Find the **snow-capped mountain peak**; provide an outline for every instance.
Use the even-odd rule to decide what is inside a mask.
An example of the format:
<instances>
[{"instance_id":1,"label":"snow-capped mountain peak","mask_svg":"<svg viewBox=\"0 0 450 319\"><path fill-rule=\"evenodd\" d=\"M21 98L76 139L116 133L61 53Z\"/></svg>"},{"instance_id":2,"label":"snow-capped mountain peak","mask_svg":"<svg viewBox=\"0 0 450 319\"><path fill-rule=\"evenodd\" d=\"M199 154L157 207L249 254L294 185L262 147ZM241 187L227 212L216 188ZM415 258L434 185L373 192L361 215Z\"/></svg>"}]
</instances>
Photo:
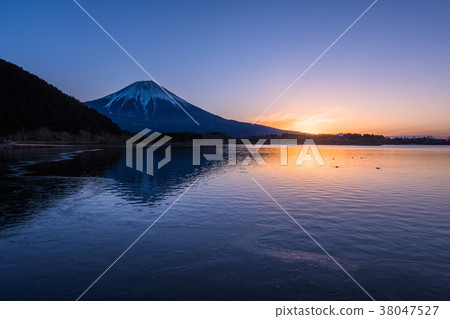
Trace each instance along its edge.
<instances>
[{"instance_id":1,"label":"snow-capped mountain peak","mask_svg":"<svg viewBox=\"0 0 450 319\"><path fill-rule=\"evenodd\" d=\"M236 136L251 136L273 134L281 134L280 130L273 128L230 120L208 112L182 99L166 89L162 89L159 85L152 81L138 81L114 93L92 101L85 102L85 104L95 109L102 114L106 115L116 122L122 128L134 132L139 132L144 128L148 128L161 132L220 132ZM191 119L194 118L196 122Z\"/></svg>"},{"instance_id":2,"label":"snow-capped mountain peak","mask_svg":"<svg viewBox=\"0 0 450 319\"><path fill-rule=\"evenodd\" d=\"M138 101L144 109L147 109L147 105L151 102L155 103L157 99L166 101L176 106L175 100L182 105L186 102L167 91L164 91L159 85L152 81L138 81L124 88L117 92L103 98L109 101L104 107L111 113L110 106L118 102L124 106L130 100Z\"/></svg>"}]
</instances>

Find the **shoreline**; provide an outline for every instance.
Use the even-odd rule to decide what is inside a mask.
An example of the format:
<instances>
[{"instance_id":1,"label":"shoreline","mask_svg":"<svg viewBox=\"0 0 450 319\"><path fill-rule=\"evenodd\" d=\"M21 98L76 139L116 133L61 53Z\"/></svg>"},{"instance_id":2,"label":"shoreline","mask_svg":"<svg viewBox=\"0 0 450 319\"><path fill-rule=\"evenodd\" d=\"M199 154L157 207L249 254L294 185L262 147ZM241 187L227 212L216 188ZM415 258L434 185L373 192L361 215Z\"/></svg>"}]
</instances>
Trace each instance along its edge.
<instances>
[{"instance_id":1,"label":"shoreline","mask_svg":"<svg viewBox=\"0 0 450 319\"><path fill-rule=\"evenodd\" d=\"M63 144L45 143L41 142L21 143L12 142L8 143L0 144L0 150L11 150L30 149L53 148L92 148L102 146L102 147L121 146L121 144L98 144L94 143L90 144Z\"/></svg>"}]
</instances>

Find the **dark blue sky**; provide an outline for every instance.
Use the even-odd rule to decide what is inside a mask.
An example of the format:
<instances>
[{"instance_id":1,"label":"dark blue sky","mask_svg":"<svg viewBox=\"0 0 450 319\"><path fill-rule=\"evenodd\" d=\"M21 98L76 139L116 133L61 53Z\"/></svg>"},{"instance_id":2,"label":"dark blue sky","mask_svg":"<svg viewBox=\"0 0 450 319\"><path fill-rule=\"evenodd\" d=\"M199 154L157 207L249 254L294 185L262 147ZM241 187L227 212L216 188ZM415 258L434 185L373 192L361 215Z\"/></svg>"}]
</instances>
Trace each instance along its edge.
<instances>
[{"instance_id":1,"label":"dark blue sky","mask_svg":"<svg viewBox=\"0 0 450 319\"><path fill-rule=\"evenodd\" d=\"M336 1L148 1L124 0L118 1L78 0L163 86L190 102L222 116L247 121L253 120L304 71L306 67L332 43L373 1L360 0ZM365 131L387 134L421 134L450 135L450 61L450 1L380 0L262 119L261 123L312 132ZM137 80L147 80L146 75L70 0L2 0L0 7L0 57L19 65L81 100L95 99L117 90Z\"/></svg>"}]
</instances>

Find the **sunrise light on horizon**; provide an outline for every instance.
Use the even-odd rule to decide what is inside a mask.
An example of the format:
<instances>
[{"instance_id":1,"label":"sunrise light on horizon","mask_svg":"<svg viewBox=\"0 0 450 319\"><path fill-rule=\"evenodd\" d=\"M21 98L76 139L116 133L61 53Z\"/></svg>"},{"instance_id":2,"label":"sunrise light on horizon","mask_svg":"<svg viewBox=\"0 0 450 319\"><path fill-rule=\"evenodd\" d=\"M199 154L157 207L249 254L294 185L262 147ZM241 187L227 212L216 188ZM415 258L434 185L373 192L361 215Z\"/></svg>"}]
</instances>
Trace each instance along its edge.
<instances>
[{"instance_id":1,"label":"sunrise light on horizon","mask_svg":"<svg viewBox=\"0 0 450 319\"><path fill-rule=\"evenodd\" d=\"M193 104L222 117L251 123L374 1L289 1L281 3L262 1L256 6L249 2L234 1L223 3L200 1L189 3L156 2L152 3L109 1L107 7L98 1L84 0L79 3L88 7L90 12L164 87ZM447 60L450 49L450 4L445 1L434 1L432 6L426 2L379 1L356 25L297 83L256 123L283 129L314 133L331 133L348 132L381 134L389 136L431 135L441 137L450 136L450 65ZM136 81L150 79L71 1L49 1L45 3L9 1L3 4L0 17L6 27L0 29L2 40L0 46L3 58L41 77L81 101L93 100L114 92Z\"/></svg>"}]
</instances>

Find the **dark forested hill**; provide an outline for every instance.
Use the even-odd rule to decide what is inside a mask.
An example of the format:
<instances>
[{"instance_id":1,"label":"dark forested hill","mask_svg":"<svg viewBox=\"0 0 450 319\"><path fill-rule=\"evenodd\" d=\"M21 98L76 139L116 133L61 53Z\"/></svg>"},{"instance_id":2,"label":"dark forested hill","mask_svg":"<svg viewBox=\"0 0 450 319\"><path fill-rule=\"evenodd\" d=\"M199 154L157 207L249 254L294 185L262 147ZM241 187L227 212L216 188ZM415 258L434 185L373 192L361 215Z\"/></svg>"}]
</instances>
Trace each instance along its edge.
<instances>
[{"instance_id":1,"label":"dark forested hill","mask_svg":"<svg viewBox=\"0 0 450 319\"><path fill-rule=\"evenodd\" d=\"M67 135L74 136L81 134L92 137L96 134L122 135L121 129L109 118L88 107L73 97L69 96L40 78L7 61L0 59L0 137L13 136L19 132L36 132L43 129L49 132L63 132Z\"/></svg>"}]
</instances>

